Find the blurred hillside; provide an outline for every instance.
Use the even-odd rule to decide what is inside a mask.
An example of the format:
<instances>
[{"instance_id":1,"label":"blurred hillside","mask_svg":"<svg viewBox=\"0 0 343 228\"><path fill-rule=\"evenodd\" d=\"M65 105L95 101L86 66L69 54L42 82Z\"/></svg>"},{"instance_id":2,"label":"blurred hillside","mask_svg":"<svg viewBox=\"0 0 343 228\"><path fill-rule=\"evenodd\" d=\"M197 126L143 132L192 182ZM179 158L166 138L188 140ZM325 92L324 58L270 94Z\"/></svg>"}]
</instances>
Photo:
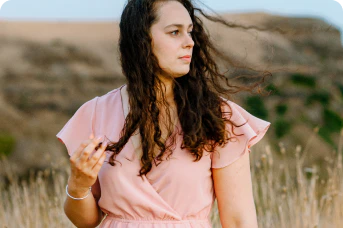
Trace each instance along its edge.
<instances>
[{"instance_id":1,"label":"blurred hillside","mask_svg":"<svg viewBox=\"0 0 343 228\"><path fill-rule=\"evenodd\" d=\"M77 109L86 101L116 88L125 83L119 63L118 47L119 27L118 23L59 23L13 22L0 21L0 116L0 152L7 154L10 162L17 165L17 172L22 173L30 167L43 168L49 166L59 167L59 158L67 155L64 147L55 136ZM264 83L272 94L264 97L243 93L236 96L234 101L251 113L272 123L267 135L262 141L269 142L276 151L280 141L287 147L295 148L296 144L303 144L316 126L320 127L318 134L310 146L309 162L320 162L335 149L338 141L339 131L343 126L343 48L340 42L341 36L338 30L316 18L291 18L261 13L254 14L238 14L222 15L226 20L247 26L254 25L260 27L279 28L290 32L285 34L269 31L234 29L203 20L217 46L229 56L250 67L267 70L274 75ZM231 72L228 77L238 74L248 74L252 72Z\"/></svg>"}]
</instances>

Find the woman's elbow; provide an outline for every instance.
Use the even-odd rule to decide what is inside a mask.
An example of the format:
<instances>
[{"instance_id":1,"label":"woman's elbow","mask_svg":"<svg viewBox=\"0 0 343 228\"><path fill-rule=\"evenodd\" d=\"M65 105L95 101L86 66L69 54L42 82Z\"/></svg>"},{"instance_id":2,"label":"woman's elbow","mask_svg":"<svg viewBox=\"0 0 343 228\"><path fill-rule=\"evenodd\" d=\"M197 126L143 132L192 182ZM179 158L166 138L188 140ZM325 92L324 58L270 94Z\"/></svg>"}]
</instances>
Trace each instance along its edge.
<instances>
[{"instance_id":1,"label":"woman's elbow","mask_svg":"<svg viewBox=\"0 0 343 228\"><path fill-rule=\"evenodd\" d=\"M256 216L256 214L245 214L241 216L220 216L220 217L222 228L258 228L258 224Z\"/></svg>"},{"instance_id":2,"label":"woman's elbow","mask_svg":"<svg viewBox=\"0 0 343 228\"><path fill-rule=\"evenodd\" d=\"M258 225L256 219L246 218L241 219L227 220L222 222L222 228L258 228Z\"/></svg>"},{"instance_id":3,"label":"woman's elbow","mask_svg":"<svg viewBox=\"0 0 343 228\"><path fill-rule=\"evenodd\" d=\"M103 218L103 214L99 207L97 207L98 211L98 216L94 217L95 216L91 216L86 219L87 218L80 219L76 219L75 214L69 209L71 208L66 207L66 203L64 206L64 212L73 225L79 228L93 228L98 226L101 222Z\"/></svg>"},{"instance_id":4,"label":"woman's elbow","mask_svg":"<svg viewBox=\"0 0 343 228\"><path fill-rule=\"evenodd\" d=\"M246 218L247 219L242 219L237 222L237 226L235 227L240 228L258 228L258 224L256 219Z\"/></svg>"}]
</instances>

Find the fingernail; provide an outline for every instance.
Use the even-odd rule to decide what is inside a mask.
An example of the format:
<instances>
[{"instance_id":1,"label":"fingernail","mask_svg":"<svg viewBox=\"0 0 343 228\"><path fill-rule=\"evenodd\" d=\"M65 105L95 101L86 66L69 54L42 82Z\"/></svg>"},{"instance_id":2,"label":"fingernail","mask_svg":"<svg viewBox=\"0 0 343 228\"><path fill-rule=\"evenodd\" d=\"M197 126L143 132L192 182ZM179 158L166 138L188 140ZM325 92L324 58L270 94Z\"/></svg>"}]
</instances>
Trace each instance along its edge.
<instances>
[{"instance_id":1,"label":"fingernail","mask_svg":"<svg viewBox=\"0 0 343 228\"><path fill-rule=\"evenodd\" d=\"M95 139L99 141L102 137L103 136L99 136Z\"/></svg>"},{"instance_id":2,"label":"fingernail","mask_svg":"<svg viewBox=\"0 0 343 228\"><path fill-rule=\"evenodd\" d=\"M94 138L94 134L92 132L89 136L90 139L93 139Z\"/></svg>"},{"instance_id":3,"label":"fingernail","mask_svg":"<svg viewBox=\"0 0 343 228\"><path fill-rule=\"evenodd\" d=\"M105 142L102 144L104 148L105 147L107 146L107 142Z\"/></svg>"}]
</instances>

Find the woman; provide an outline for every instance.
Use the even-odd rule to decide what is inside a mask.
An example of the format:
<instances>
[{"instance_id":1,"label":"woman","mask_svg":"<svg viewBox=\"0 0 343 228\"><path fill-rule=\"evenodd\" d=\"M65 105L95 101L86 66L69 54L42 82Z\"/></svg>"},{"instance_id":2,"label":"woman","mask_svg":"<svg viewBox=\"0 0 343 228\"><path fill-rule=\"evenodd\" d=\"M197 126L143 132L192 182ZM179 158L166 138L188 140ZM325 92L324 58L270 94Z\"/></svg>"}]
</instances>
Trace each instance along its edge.
<instances>
[{"instance_id":1,"label":"woman","mask_svg":"<svg viewBox=\"0 0 343 228\"><path fill-rule=\"evenodd\" d=\"M211 227L209 216L214 200L217 198L222 227L257 227L257 222L250 175L249 158L250 147L259 141L264 135L271 124L252 115L233 102L218 94L229 95L230 90L228 80L217 71L217 67L209 50L215 50L203 28L201 20L193 14L195 9L190 0L165 1L157 0L130 0L123 11L120 23L120 49L122 69L128 83L101 96L84 103L56 136L66 145L70 158L71 172L66 189L68 196L65 201L64 210L69 219L78 227L95 227L101 223L100 227L137 227L142 228L155 227L162 228ZM127 117L124 111L126 106L130 107ZM225 23L225 21L207 16L208 18ZM220 79L225 80L227 84L222 86ZM139 135L139 145L135 144ZM231 118L222 118L227 114ZM128 100L124 101L126 92Z\"/></svg>"}]
</instances>

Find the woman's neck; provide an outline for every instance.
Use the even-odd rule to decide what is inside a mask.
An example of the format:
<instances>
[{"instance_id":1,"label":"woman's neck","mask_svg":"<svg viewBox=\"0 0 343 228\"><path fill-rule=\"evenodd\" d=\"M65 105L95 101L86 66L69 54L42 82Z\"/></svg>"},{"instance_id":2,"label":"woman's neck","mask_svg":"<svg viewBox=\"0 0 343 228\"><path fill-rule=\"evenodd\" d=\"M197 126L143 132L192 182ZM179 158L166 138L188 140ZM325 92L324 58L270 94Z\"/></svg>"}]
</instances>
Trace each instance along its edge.
<instances>
[{"instance_id":1,"label":"woman's neck","mask_svg":"<svg viewBox=\"0 0 343 228\"><path fill-rule=\"evenodd\" d=\"M163 77L160 77L160 79L165 86L162 85L162 91L157 91L157 100L160 101L162 100L162 92L165 96L165 98L168 103L173 106L175 102L174 99L173 83L172 81L167 79Z\"/></svg>"}]
</instances>

